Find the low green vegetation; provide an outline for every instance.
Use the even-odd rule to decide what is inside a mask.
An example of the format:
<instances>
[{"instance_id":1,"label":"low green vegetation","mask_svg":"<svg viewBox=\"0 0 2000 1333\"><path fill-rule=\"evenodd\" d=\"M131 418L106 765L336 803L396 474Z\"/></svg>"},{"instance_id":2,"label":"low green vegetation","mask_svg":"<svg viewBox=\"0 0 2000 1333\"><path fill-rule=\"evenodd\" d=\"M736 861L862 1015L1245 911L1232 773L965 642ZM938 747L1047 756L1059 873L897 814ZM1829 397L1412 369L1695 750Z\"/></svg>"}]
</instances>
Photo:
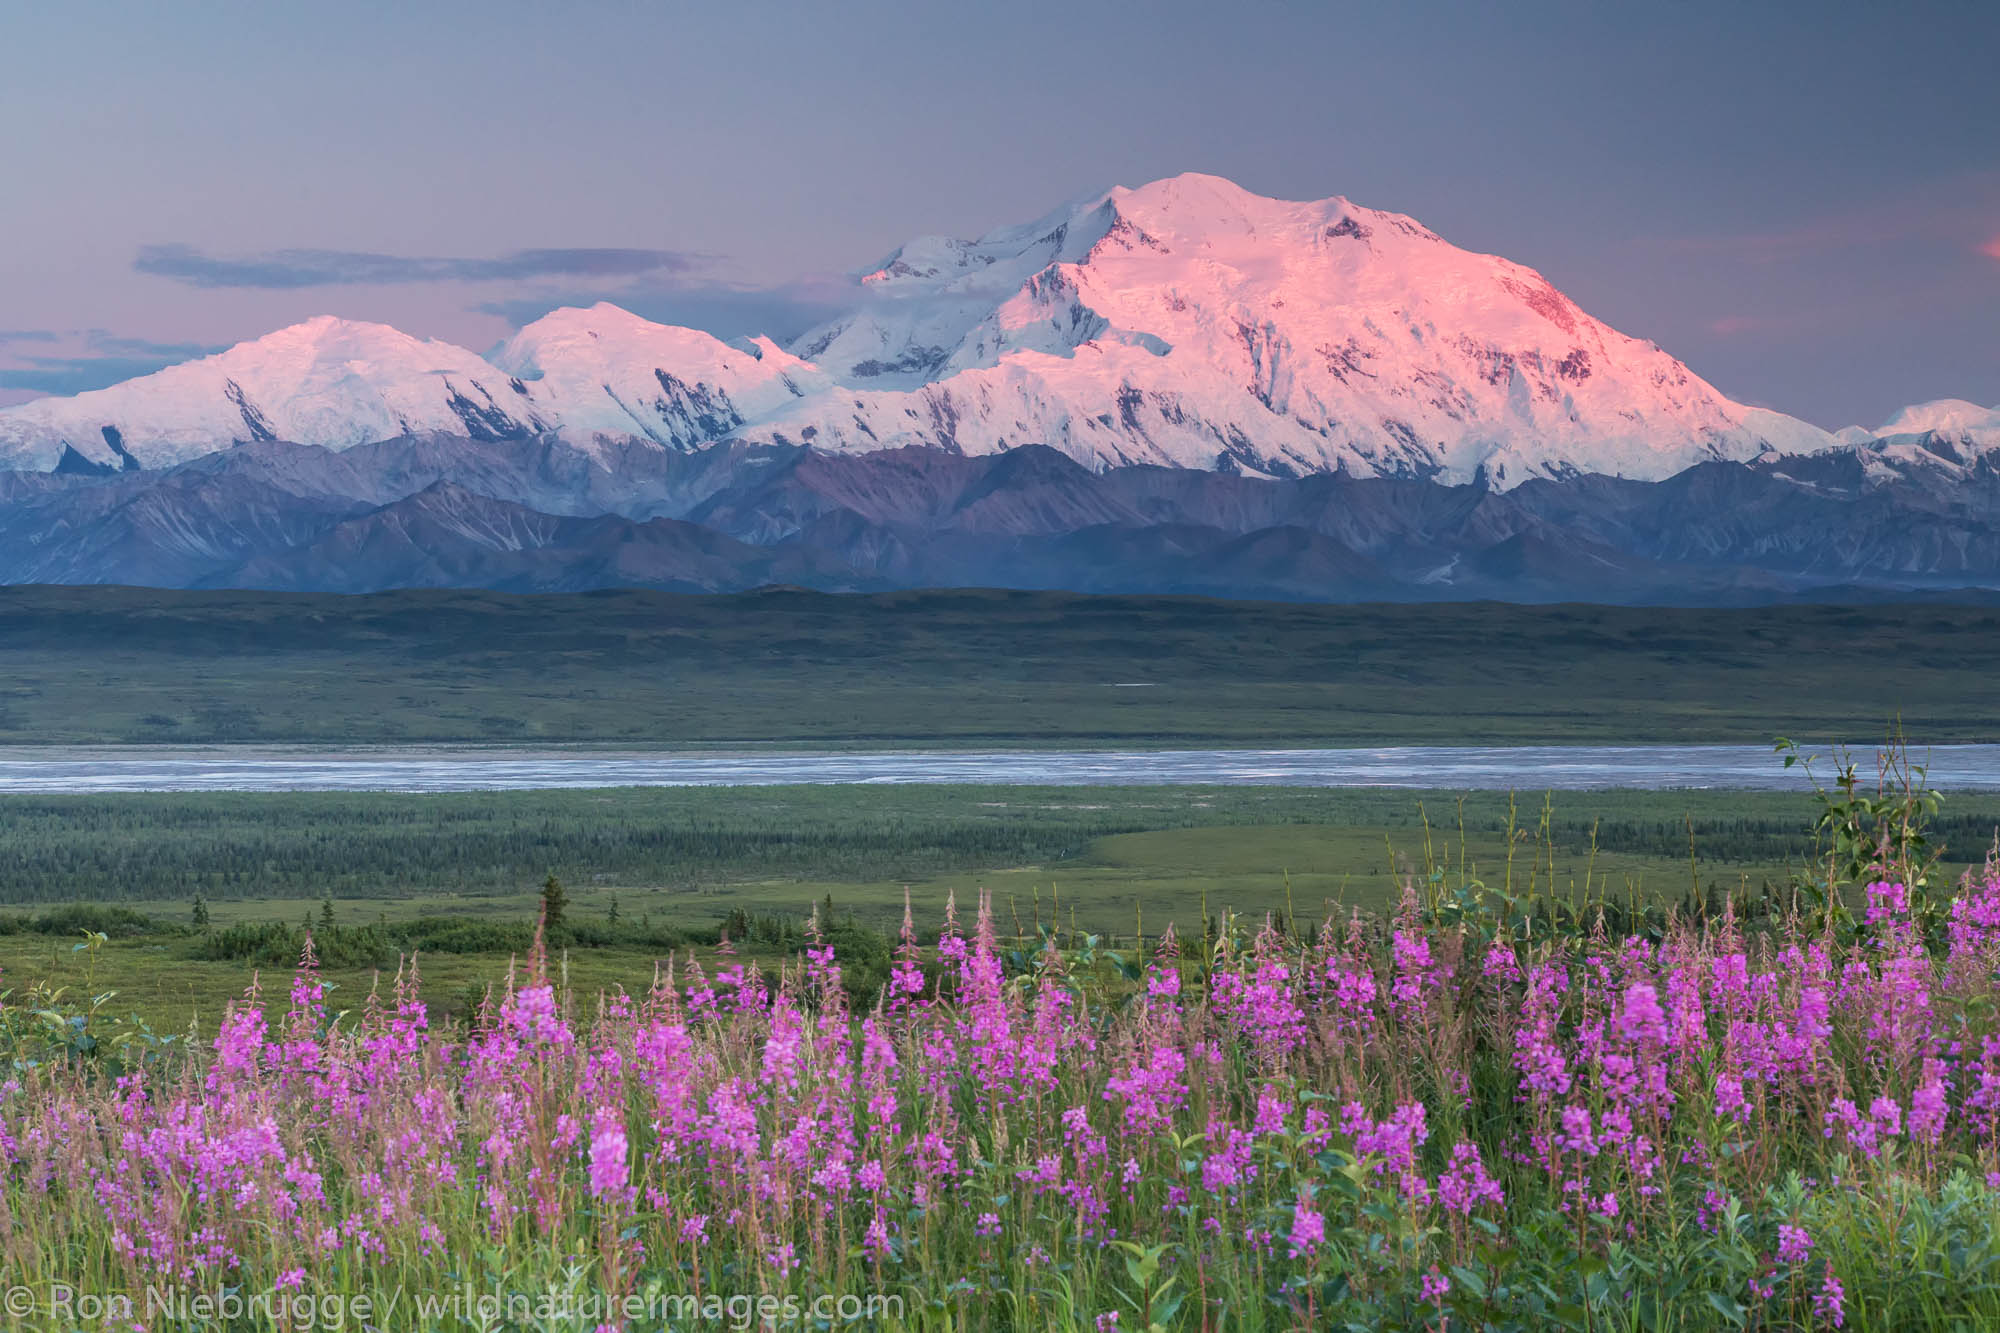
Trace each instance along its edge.
<instances>
[{"instance_id":1,"label":"low green vegetation","mask_svg":"<svg viewBox=\"0 0 2000 1333\"><path fill-rule=\"evenodd\" d=\"M674 745L782 744L847 747L1117 746L1664 741L1767 742L1772 732L1871 740L1897 715L1926 743L2000 739L2000 607L1802 606L1737 610L1476 604L1333 606L991 591L939 591L847 597L786 590L717 598L629 591L540 597L473 591L413 591L364 596L29 587L0 589L0 744L427 743Z\"/></svg>"},{"instance_id":2,"label":"low green vegetation","mask_svg":"<svg viewBox=\"0 0 2000 1333\"><path fill-rule=\"evenodd\" d=\"M798 905L839 884L843 903L899 913L902 886L986 885L1021 890L1055 881L1106 890L1124 884L1240 885L1257 892L1288 870L1307 897L1383 892L1401 861L1465 861L1505 874L1509 853L1521 877L1554 852L1557 881L1581 880L1590 861L1614 887L1686 888L1691 874L1733 881L1779 870L1806 850L1811 801L1806 793L1700 791L1523 793L1257 787L1081 787L858 785L425 794L331 793L0 796L0 906L71 902L130 903L173 915L201 895L222 920L239 901L292 918L292 905L368 899L368 914L418 915L443 908L477 912L498 901L511 913L555 871L583 898L626 891L630 911L752 886L799 885ZM2000 794L1964 793L1946 802L1936 832L1962 865L1978 860L2000 824Z\"/></svg>"},{"instance_id":3,"label":"low green vegetation","mask_svg":"<svg viewBox=\"0 0 2000 1333\"><path fill-rule=\"evenodd\" d=\"M906 899L924 921L987 890L1003 936L1026 941L1048 926L1121 938L1231 910L1249 917L1383 911L1405 880L1446 872L1576 902L1654 905L1778 894L1812 846L1810 794L1721 792L1463 793L1374 789L855 786L660 789L419 795L294 793L0 798L0 987L46 983L89 994L115 989L109 1007L169 1028L212 1024L254 971L288 968L311 929L327 980L355 1003L404 954L421 954L427 996L447 1011L463 1010L524 955L552 873L563 883L560 927L551 941L578 986L645 988L661 959L714 948L725 932L748 955L782 957L813 912L879 941L898 928ZM2000 825L2000 795L1950 797L1932 823L1947 878L1982 860Z\"/></svg>"}]
</instances>

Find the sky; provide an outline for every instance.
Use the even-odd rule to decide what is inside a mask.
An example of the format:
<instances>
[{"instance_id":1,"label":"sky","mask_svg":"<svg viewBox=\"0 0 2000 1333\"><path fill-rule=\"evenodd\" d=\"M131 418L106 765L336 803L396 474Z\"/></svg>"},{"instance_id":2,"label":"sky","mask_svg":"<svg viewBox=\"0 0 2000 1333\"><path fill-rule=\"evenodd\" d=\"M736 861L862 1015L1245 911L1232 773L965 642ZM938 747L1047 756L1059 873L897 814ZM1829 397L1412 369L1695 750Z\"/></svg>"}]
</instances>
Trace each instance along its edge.
<instances>
[{"instance_id":1,"label":"sky","mask_svg":"<svg viewBox=\"0 0 2000 1333\"><path fill-rule=\"evenodd\" d=\"M1878 424L1903 404L1949 396L2000 405L2000 5L1421 4L1010 3L1003 6L541 3L82 5L0 1L0 404L101 386L322 313L377 321L484 350L548 308L609 298L650 318L734 334L798 334L842 302L853 276L914 235L980 235L1094 190L1202 170L1279 198L1332 196L1413 215L1455 244L1533 265L1596 317L1666 348L1731 396L1831 427Z\"/></svg>"}]
</instances>

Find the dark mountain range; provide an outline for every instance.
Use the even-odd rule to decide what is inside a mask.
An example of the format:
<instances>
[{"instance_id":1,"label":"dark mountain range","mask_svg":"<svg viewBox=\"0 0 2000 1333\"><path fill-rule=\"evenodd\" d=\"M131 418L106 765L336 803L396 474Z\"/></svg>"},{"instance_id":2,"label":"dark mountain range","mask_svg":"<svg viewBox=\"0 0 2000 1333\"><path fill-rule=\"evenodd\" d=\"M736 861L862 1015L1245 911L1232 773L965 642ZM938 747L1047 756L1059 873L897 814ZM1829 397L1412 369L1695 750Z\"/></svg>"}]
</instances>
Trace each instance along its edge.
<instances>
[{"instance_id":1,"label":"dark mountain range","mask_svg":"<svg viewBox=\"0 0 2000 1333\"><path fill-rule=\"evenodd\" d=\"M549 437L486 441L424 434L336 450L274 441L250 443L160 471L0 473L0 582L359 591L404 587L486 587L536 592L630 586L721 592L779 583L848 592L929 586L995 586L1337 601L1486 599L1735 605L1829 594L1869 598L2000 587L2000 469L1992 457L1933 467L1921 449L1893 456L1861 445L1812 456L1705 462L1656 482L1587 475L1532 479L1509 490L1333 472L1282 480L1150 465L1091 470L1056 450L1030 446L978 457L919 447L840 455L798 446L726 444L695 452L575 447Z\"/></svg>"}]
</instances>

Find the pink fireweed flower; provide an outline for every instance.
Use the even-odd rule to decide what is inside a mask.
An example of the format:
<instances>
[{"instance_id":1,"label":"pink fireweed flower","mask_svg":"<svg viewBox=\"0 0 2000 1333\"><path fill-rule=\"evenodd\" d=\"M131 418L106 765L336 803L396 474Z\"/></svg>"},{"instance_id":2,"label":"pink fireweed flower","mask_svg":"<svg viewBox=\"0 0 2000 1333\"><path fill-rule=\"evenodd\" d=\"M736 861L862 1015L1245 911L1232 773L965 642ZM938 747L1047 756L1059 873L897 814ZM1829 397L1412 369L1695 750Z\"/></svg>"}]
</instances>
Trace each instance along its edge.
<instances>
[{"instance_id":1,"label":"pink fireweed flower","mask_svg":"<svg viewBox=\"0 0 2000 1333\"><path fill-rule=\"evenodd\" d=\"M1146 990L1149 997L1166 1001L1178 1000L1182 991L1182 980L1178 939L1171 923L1161 937L1153 959L1148 966L1146 974Z\"/></svg>"},{"instance_id":2,"label":"pink fireweed flower","mask_svg":"<svg viewBox=\"0 0 2000 1333\"><path fill-rule=\"evenodd\" d=\"M1994 953L2000 950L2000 867L1989 865L1983 881L1975 887L1968 881L1965 893L1951 904L1948 928L1951 956L1954 965L1976 967L1979 959L1986 960L1989 967Z\"/></svg>"},{"instance_id":3,"label":"pink fireweed flower","mask_svg":"<svg viewBox=\"0 0 2000 1333\"><path fill-rule=\"evenodd\" d=\"M1872 1160L1879 1155L1881 1140L1899 1135L1902 1128L1900 1105L1888 1097L1876 1097L1865 1116L1850 1099L1836 1098L1824 1116L1825 1135L1831 1139L1836 1128L1843 1129L1847 1146Z\"/></svg>"},{"instance_id":4,"label":"pink fireweed flower","mask_svg":"<svg viewBox=\"0 0 2000 1333\"><path fill-rule=\"evenodd\" d=\"M1967 1117L1981 1120L1980 1131L1988 1140L2000 1136L2000 1035L1988 1035L1982 1039L1976 1082L1964 1098L1963 1109Z\"/></svg>"},{"instance_id":5,"label":"pink fireweed flower","mask_svg":"<svg viewBox=\"0 0 2000 1333\"><path fill-rule=\"evenodd\" d=\"M1454 1145L1447 1168L1440 1174L1437 1185L1437 1200L1449 1210L1465 1217L1482 1204L1501 1205L1504 1200L1502 1188L1487 1172L1477 1145L1467 1140Z\"/></svg>"},{"instance_id":6,"label":"pink fireweed flower","mask_svg":"<svg viewBox=\"0 0 2000 1333\"><path fill-rule=\"evenodd\" d=\"M1625 992L1619 1019L1619 1032L1624 1041L1632 1045L1656 1047L1665 1045L1669 1037L1666 1016L1661 1007L1657 991L1651 983L1635 981Z\"/></svg>"},{"instance_id":7,"label":"pink fireweed flower","mask_svg":"<svg viewBox=\"0 0 2000 1333\"><path fill-rule=\"evenodd\" d=\"M588 1174L591 1193L600 1199L623 1200L630 1196L628 1152L628 1142L624 1124L615 1110L607 1107L599 1110L594 1117L588 1152Z\"/></svg>"},{"instance_id":8,"label":"pink fireweed flower","mask_svg":"<svg viewBox=\"0 0 2000 1333\"><path fill-rule=\"evenodd\" d=\"M1924 1063L1922 1081L1912 1094L1908 1125L1908 1131L1912 1139L1931 1147L1936 1147L1945 1133L1949 1111L1947 1078L1943 1061L1928 1057Z\"/></svg>"},{"instance_id":9,"label":"pink fireweed flower","mask_svg":"<svg viewBox=\"0 0 2000 1333\"><path fill-rule=\"evenodd\" d=\"M1782 1064L1793 1071L1809 1075L1816 1067L1823 1052L1825 1040L1833 1033L1830 1002L1825 989L1818 986L1806 986L1801 990L1789 1032L1781 1030L1775 1043L1776 1054Z\"/></svg>"},{"instance_id":10,"label":"pink fireweed flower","mask_svg":"<svg viewBox=\"0 0 2000 1333\"><path fill-rule=\"evenodd\" d=\"M841 988L842 969L835 956L835 950L829 945L819 945L806 948L807 975L813 990L823 1001L839 1005L844 1003L844 992Z\"/></svg>"},{"instance_id":11,"label":"pink fireweed flower","mask_svg":"<svg viewBox=\"0 0 2000 1333\"><path fill-rule=\"evenodd\" d=\"M1823 1280L1819 1292L1814 1295L1813 1308L1815 1315L1828 1321L1836 1330L1844 1325L1844 1289L1837 1279L1829 1262L1825 1267Z\"/></svg>"},{"instance_id":12,"label":"pink fireweed flower","mask_svg":"<svg viewBox=\"0 0 2000 1333\"><path fill-rule=\"evenodd\" d=\"M241 1003L232 1003L225 1012L214 1046L216 1060L211 1066L207 1080L210 1091L217 1091L226 1083L243 1079L257 1072L265 1046L265 1022L263 1012L257 1007L258 985L254 975Z\"/></svg>"},{"instance_id":13,"label":"pink fireweed flower","mask_svg":"<svg viewBox=\"0 0 2000 1333\"><path fill-rule=\"evenodd\" d=\"M558 1011L552 986L545 983L512 991L502 1003L501 1020L503 1029L525 1043L566 1049L574 1044L574 1037Z\"/></svg>"},{"instance_id":14,"label":"pink fireweed flower","mask_svg":"<svg viewBox=\"0 0 2000 1333\"><path fill-rule=\"evenodd\" d=\"M1589 1108L1570 1104L1565 1106L1561 1114L1561 1132L1557 1140L1557 1146L1563 1150L1586 1156L1593 1156L1598 1150L1597 1142L1592 1135L1592 1120Z\"/></svg>"},{"instance_id":15,"label":"pink fireweed flower","mask_svg":"<svg viewBox=\"0 0 2000 1333\"><path fill-rule=\"evenodd\" d=\"M1869 884L1866 888L1867 905L1865 915L1866 924L1873 926L1907 917L1910 909L1907 887L1901 883L1879 881Z\"/></svg>"},{"instance_id":16,"label":"pink fireweed flower","mask_svg":"<svg viewBox=\"0 0 2000 1333\"><path fill-rule=\"evenodd\" d=\"M1201 1172L1203 1185L1211 1194L1220 1195L1232 1192L1257 1173L1253 1164L1252 1137L1239 1130L1230 1129L1225 1132L1223 1145L1204 1159Z\"/></svg>"},{"instance_id":17,"label":"pink fireweed flower","mask_svg":"<svg viewBox=\"0 0 2000 1333\"><path fill-rule=\"evenodd\" d=\"M1528 980L1528 993L1515 1036L1514 1062L1525 1086L1541 1100L1565 1095L1574 1085L1569 1063L1557 1035L1561 992L1567 988L1567 977L1559 966L1541 963L1531 970Z\"/></svg>"},{"instance_id":18,"label":"pink fireweed flower","mask_svg":"<svg viewBox=\"0 0 2000 1333\"><path fill-rule=\"evenodd\" d=\"M1699 978L1692 966L1677 966L1667 976L1668 1044L1675 1051L1686 1052L1698 1050L1705 1045L1708 1037L1707 1015L1700 992Z\"/></svg>"},{"instance_id":19,"label":"pink fireweed flower","mask_svg":"<svg viewBox=\"0 0 2000 1333\"><path fill-rule=\"evenodd\" d=\"M1399 925L1392 933L1393 976L1390 989L1391 1003L1407 1018L1418 1018L1428 1010L1430 992L1439 986L1445 974L1433 954L1428 936Z\"/></svg>"},{"instance_id":20,"label":"pink fireweed flower","mask_svg":"<svg viewBox=\"0 0 2000 1333\"><path fill-rule=\"evenodd\" d=\"M948 894L946 906L946 918L936 949L936 956L941 962L962 963L968 956L967 947L958 925L955 904L955 890Z\"/></svg>"},{"instance_id":21,"label":"pink fireweed flower","mask_svg":"<svg viewBox=\"0 0 2000 1333\"><path fill-rule=\"evenodd\" d=\"M1295 1203L1291 1226L1287 1237L1292 1258L1311 1255L1325 1240L1325 1220L1322 1214L1313 1208L1309 1196L1301 1196Z\"/></svg>"},{"instance_id":22,"label":"pink fireweed flower","mask_svg":"<svg viewBox=\"0 0 2000 1333\"><path fill-rule=\"evenodd\" d=\"M1782 1264L1797 1264L1808 1258L1813 1244L1810 1234L1803 1228L1788 1224L1781 1224L1778 1228L1779 1242L1776 1252L1776 1260Z\"/></svg>"},{"instance_id":23,"label":"pink fireweed flower","mask_svg":"<svg viewBox=\"0 0 2000 1333\"><path fill-rule=\"evenodd\" d=\"M1186 1066L1185 1056L1176 1048L1163 1046L1150 1051L1145 1058L1130 1065L1124 1073L1108 1079L1103 1097L1107 1101L1124 1101L1123 1120L1128 1132L1161 1132L1171 1127L1174 1116L1187 1101L1188 1088L1183 1078Z\"/></svg>"},{"instance_id":24,"label":"pink fireweed flower","mask_svg":"<svg viewBox=\"0 0 2000 1333\"><path fill-rule=\"evenodd\" d=\"M1716 1074L1715 1083L1714 1115L1719 1119L1731 1120L1740 1123L1747 1123L1751 1115L1751 1107L1745 1098L1741 1078L1734 1074L1725 1072Z\"/></svg>"},{"instance_id":25,"label":"pink fireweed flower","mask_svg":"<svg viewBox=\"0 0 2000 1333\"><path fill-rule=\"evenodd\" d=\"M1523 976L1513 944L1506 939L1497 938L1492 941L1482 959L1481 974L1484 979L1496 985L1520 982Z\"/></svg>"},{"instance_id":26,"label":"pink fireweed flower","mask_svg":"<svg viewBox=\"0 0 2000 1333\"><path fill-rule=\"evenodd\" d=\"M1291 1106L1290 1100L1279 1095L1275 1089L1267 1086L1258 1090L1252 1133L1261 1136L1284 1133Z\"/></svg>"},{"instance_id":27,"label":"pink fireweed flower","mask_svg":"<svg viewBox=\"0 0 2000 1333\"><path fill-rule=\"evenodd\" d=\"M1713 1233L1715 1220L1724 1214L1734 1202L1729 1195L1721 1191L1710 1189L1705 1192L1701 1203L1696 1213L1696 1224L1704 1232Z\"/></svg>"},{"instance_id":28,"label":"pink fireweed flower","mask_svg":"<svg viewBox=\"0 0 2000 1333\"><path fill-rule=\"evenodd\" d=\"M1416 1151L1428 1138L1427 1114L1423 1102L1400 1104L1389 1118L1378 1122L1370 1121L1364 1114L1356 1115L1360 1108L1351 1105L1344 1113L1355 1139L1356 1157L1378 1158L1376 1169L1404 1174L1414 1170Z\"/></svg>"},{"instance_id":29,"label":"pink fireweed flower","mask_svg":"<svg viewBox=\"0 0 2000 1333\"><path fill-rule=\"evenodd\" d=\"M1322 1004L1338 1029L1348 1032L1360 1032L1373 1027L1380 990L1375 975L1364 962L1336 955L1325 963L1324 974L1327 990Z\"/></svg>"},{"instance_id":30,"label":"pink fireweed flower","mask_svg":"<svg viewBox=\"0 0 2000 1333\"><path fill-rule=\"evenodd\" d=\"M1260 933L1249 956L1244 961L1244 971L1219 971L1212 983L1217 1008L1224 1010L1250 1039L1258 1053L1268 1061L1280 1060L1306 1041L1306 1017L1292 984L1292 971L1283 955L1283 939L1268 925Z\"/></svg>"},{"instance_id":31,"label":"pink fireweed flower","mask_svg":"<svg viewBox=\"0 0 2000 1333\"><path fill-rule=\"evenodd\" d=\"M863 1252L871 1258L879 1259L893 1256L894 1248L889 1233L886 1215L879 1207L865 1232L862 1246Z\"/></svg>"}]
</instances>

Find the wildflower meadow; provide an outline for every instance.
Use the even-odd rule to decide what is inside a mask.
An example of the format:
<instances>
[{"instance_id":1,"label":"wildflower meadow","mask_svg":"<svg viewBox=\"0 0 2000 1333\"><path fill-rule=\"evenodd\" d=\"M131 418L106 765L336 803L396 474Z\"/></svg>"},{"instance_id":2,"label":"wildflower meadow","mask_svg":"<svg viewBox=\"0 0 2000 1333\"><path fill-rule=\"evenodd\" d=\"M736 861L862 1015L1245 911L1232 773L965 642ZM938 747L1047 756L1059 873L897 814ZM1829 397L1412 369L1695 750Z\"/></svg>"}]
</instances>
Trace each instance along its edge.
<instances>
[{"instance_id":1,"label":"wildflower meadow","mask_svg":"<svg viewBox=\"0 0 2000 1333\"><path fill-rule=\"evenodd\" d=\"M468 1021L433 1021L414 959L353 1008L335 1011L308 949L282 1002L251 988L210 1037L163 1038L11 993L0 1015L7 1069L0 1091L0 1255L10 1328L894 1328L972 1330L1978 1329L2000 1327L2000 863L1952 887L1927 885L1907 828L1855 890L1628 918L1602 904L1561 911L1472 881L1414 874L1393 918L1211 918L1112 950L1094 936L997 937L990 905L920 935L907 917L888 982L868 1004L852 998L836 948L818 942L775 970L708 948L665 962L649 992L580 994L538 948Z\"/></svg>"}]
</instances>

